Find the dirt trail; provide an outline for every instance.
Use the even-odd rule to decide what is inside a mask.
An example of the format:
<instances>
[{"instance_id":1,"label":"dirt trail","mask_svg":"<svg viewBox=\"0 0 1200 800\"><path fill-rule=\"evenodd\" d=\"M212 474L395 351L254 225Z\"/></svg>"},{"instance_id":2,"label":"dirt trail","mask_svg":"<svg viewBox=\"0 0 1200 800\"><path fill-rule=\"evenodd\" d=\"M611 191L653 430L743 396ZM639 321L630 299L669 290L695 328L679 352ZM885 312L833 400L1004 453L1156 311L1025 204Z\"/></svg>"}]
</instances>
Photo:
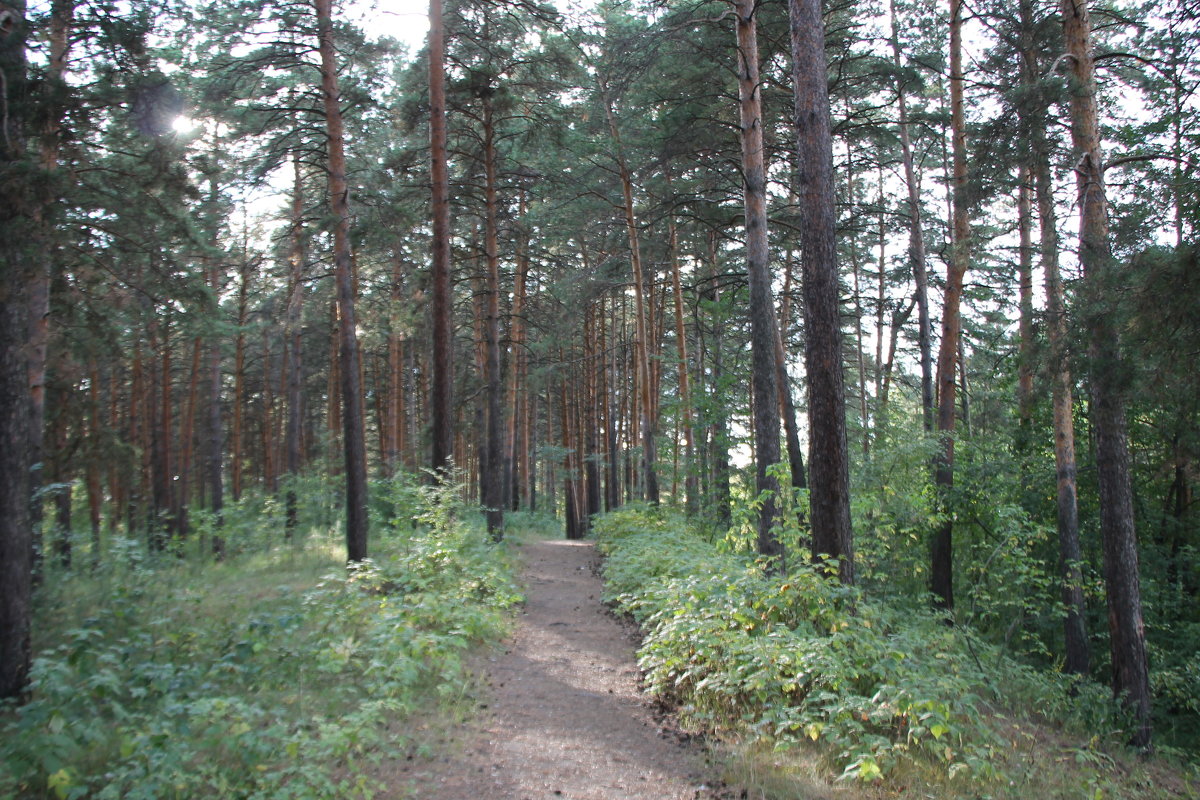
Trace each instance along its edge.
<instances>
[{"instance_id":1,"label":"dirt trail","mask_svg":"<svg viewBox=\"0 0 1200 800\"><path fill-rule=\"evenodd\" d=\"M526 605L507 649L485 662L489 685L477 729L464 734L463 740L449 748L453 755L411 761L397 778L416 797L426 800L536 800L560 798L575 800L705 800L725 795L705 786L702 748L689 745L661 720L639 692L632 634L600 604L601 584L595 573L597 556L590 542L536 541L523 546Z\"/></svg>"}]
</instances>

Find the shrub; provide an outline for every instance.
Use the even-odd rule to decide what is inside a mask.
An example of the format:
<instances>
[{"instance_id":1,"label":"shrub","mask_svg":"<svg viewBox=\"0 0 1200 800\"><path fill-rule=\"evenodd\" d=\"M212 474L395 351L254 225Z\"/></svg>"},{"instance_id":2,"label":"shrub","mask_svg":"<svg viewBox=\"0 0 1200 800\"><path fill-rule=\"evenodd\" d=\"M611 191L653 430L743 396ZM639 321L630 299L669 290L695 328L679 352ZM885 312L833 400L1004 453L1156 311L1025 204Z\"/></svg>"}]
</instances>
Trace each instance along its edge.
<instances>
[{"instance_id":1,"label":"shrub","mask_svg":"<svg viewBox=\"0 0 1200 800\"><path fill-rule=\"evenodd\" d=\"M638 656L650 692L676 702L687 720L708 729L745 731L785 748L804 741L819 742L845 776L871 781L905 759L943 768L948 776L995 777L1002 709L1030 708L1066 714L1071 704L1066 681L1019 664L934 613L876 603L804 563L779 576L768 575L751 558L721 551L689 532L683 520L644 509L606 514L595 525L605 561L606 599L643 625L645 637ZM1085 707L1112 708L1099 687L1084 687Z\"/></svg>"}]
</instances>

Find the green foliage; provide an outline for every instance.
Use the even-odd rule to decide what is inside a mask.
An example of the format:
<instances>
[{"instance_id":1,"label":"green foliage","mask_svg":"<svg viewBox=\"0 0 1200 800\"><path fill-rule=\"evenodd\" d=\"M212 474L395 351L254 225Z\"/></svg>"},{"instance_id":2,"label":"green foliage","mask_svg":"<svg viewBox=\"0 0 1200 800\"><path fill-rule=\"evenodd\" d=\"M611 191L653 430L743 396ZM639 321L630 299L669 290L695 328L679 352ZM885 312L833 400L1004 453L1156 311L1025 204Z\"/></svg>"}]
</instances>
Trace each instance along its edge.
<instances>
[{"instance_id":1,"label":"green foliage","mask_svg":"<svg viewBox=\"0 0 1200 800\"><path fill-rule=\"evenodd\" d=\"M371 797L377 789L359 767L380 755L397 737L388 727L433 698L450 698L463 689L462 652L473 642L498 639L507 625L504 610L521 600L502 552L449 501L457 486L412 493L402 480L397 491L407 504L374 547L378 558L343 568L335 534L205 566L172 556L150 557L132 542L122 542L110 567L93 577L78 576L44 592L40 625L53 631L37 653L30 702L0 714L0 796L127 798L218 797L291 798ZM229 524L224 532L232 543L246 538Z\"/></svg>"},{"instance_id":2,"label":"green foliage","mask_svg":"<svg viewBox=\"0 0 1200 800\"><path fill-rule=\"evenodd\" d=\"M595 524L601 549L606 555L606 599L636 619L646 632L639 658L651 691L678 703L688 720L706 729L742 731L786 748L808 741L818 742L845 777L871 781L904 763L940 770L947 779L995 780L1006 744L999 730L1035 707L1040 714L1080 722L1077 709L1093 709L1090 726L1112 729L1112 705L1100 687L1084 686L1074 701L1065 680L1014 662L967 630L951 626L931 612L873 601L806 565L793 566L787 575L769 576L751 559L720 550L692 533L679 518L639 509L608 514Z\"/></svg>"}]
</instances>

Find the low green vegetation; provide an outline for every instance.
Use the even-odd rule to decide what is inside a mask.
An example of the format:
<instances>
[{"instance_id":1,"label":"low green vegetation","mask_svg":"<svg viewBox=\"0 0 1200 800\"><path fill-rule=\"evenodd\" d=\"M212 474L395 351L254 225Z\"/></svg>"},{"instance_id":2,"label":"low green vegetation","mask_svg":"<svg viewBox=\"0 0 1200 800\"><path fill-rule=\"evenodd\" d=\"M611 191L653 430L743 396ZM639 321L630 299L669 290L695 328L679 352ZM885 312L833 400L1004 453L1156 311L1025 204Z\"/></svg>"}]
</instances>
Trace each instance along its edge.
<instances>
[{"instance_id":1,"label":"low green vegetation","mask_svg":"<svg viewBox=\"0 0 1200 800\"><path fill-rule=\"evenodd\" d=\"M1124 719L1104 688L1091 683L1070 684L1064 676L1021 664L975 633L911 604L874 598L830 580L809 564L792 564L783 574L769 575L753 557L697 533L683 518L659 511L632 509L605 515L596 524L599 546L605 554L606 599L641 624L645 637L638 656L650 691L678 705L685 722L707 731L733 734L763 753L774 771L785 770L789 753L813 754L840 779L872 783L887 794L915 785L931 787L923 796L1109 798L1187 795L1187 783L1162 764L1140 763L1122 750Z\"/></svg>"},{"instance_id":2,"label":"low green vegetation","mask_svg":"<svg viewBox=\"0 0 1200 800\"><path fill-rule=\"evenodd\" d=\"M0 796L67 798L368 798L378 789L367 767L385 751L401 745L405 718L453 700L464 684L463 653L470 644L498 638L507 626L504 610L520 600L503 547L489 544L479 516L458 504L459 488L430 489L405 479L377 488L371 560L347 568L339 531L321 523L335 499L322 482L299 487L305 525L287 542L276 501L253 497L228 510L223 528L227 557L219 564L207 556L211 519L171 554L151 556L140 543L121 539L91 573L48 573L38 599L36 658L30 701L0 714Z\"/></svg>"}]
</instances>

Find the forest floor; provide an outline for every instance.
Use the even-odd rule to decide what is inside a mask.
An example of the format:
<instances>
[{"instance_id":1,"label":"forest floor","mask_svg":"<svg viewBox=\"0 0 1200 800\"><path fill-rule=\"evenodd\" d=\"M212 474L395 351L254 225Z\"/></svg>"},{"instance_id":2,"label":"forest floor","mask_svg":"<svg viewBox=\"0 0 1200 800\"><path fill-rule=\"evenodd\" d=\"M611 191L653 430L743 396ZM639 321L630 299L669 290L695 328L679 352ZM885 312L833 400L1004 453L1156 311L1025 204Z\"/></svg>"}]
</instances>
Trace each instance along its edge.
<instances>
[{"instance_id":1,"label":"forest floor","mask_svg":"<svg viewBox=\"0 0 1200 800\"><path fill-rule=\"evenodd\" d=\"M478 714L460 724L430 720L407 732L418 745L383 762L378 770L391 798L415 797L424 800L711 800L747 796L713 778L705 744L678 730L673 721L639 692L639 673L635 662L636 630L614 616L600 601L602 587L597 573L598 557L590 541L534 540L521 545L526 604L513 633L502 649L483 655L478 671L481 684L474 692Z\"/></svg>"}]
</instances>

